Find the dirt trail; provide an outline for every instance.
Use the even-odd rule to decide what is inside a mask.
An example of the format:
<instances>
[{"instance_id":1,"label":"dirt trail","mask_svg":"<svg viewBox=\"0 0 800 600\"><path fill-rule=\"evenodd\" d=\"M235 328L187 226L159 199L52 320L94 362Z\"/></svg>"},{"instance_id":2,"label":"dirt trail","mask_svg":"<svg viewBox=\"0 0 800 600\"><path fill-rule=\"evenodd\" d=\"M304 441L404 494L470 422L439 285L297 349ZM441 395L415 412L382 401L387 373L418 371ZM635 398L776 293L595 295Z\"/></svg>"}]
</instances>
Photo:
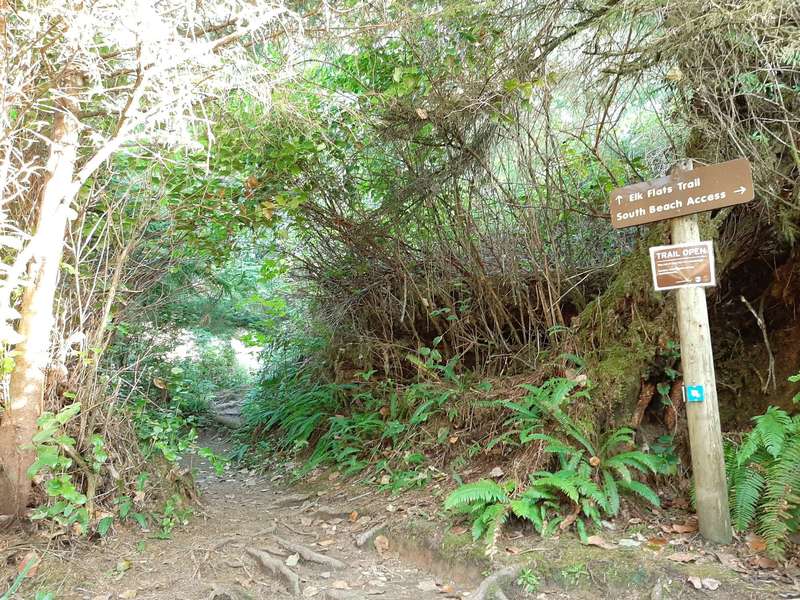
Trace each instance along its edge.
<instances>
[{"instance_id":1,"label":"dirt trail","mask_svg":"<svg viewBox=\"0 0 800 600\"><path fill-rule=\"evenodd\" d=\"M390 600L477 599L476 589L488 573L513 565L529 567L542 580L537 590L528 592L506 586L507 598L591 600L602 598L649 600L727 600L800 599L800 573L741 567L757 557L747 554L746 545L723 549L706 546L696 533L661 536L666 515L649 525L638 518L623 519L602 533L613 549L582 544L571 535L543 539L510 525L499 542L502 551L492 566L484 559L482 546L472 544L466 526L446 528L440 515L442 490L437 482L397 498L340 480L334 472L294 485L278 472L260 474L230 466L220 478L206 461L195 458L186 465L196 469L202 504L186 526L175 529L166 541L135 528L121 529L102 542L85 542L67 551L45 551L34 590L51 592L56 600L267 600L297 597L327 600L383 599ZM217 437L202 440L219 452L228 448L224 439ZM697 589L690 581L708 578L720 589ZM31 586L13 600L34 598ZM15 552L25 553L31 543L22 541ZM373 533L366 541L358 539L368 532ZM386 538L378 529L386 523Z\"/></svg>"},{"instance_id":2,"label":"dirt trail","mask_svg":"<svg viewBox=\"0 0 800 600\"><path fill-rule=\"evenodd\" d=\"M230 469L219 478L205 461L196 460L198 486L202 494L201 505L187 527L176 529L169 540L157 540L135 532L119 532L103 546L91 548L67 560L45 561L41 569L57 599L111 600L116 598L159 599L208 599L227 600L291 598L292 583L280 576L276 577L257 564L258 553L278 565L285 566L297 575L301 597L341 599L378 597L389 600L421 600L459 596L456 582L443 581L402 561L392 548L384 549L378 539L379 555L374 538L357 548L356 536L372 529L388 515L381 504L379 514L369 491L343 486L339 490L326 480L320 491L288 492L286 482L274 476ZM218 447L225 443L218 439L210 441ZM345 565L335 569L337 560ZM316 563L327 558L329 564Z\"/></svg>"}]
</instances>

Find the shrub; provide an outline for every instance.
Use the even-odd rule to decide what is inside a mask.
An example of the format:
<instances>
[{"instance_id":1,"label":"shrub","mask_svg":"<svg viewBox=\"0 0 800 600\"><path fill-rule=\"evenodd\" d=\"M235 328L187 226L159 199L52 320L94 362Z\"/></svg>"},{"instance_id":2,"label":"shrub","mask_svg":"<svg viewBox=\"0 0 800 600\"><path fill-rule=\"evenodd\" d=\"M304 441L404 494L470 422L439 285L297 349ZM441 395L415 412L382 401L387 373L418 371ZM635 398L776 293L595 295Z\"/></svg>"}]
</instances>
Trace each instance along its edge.
<instances>
[{"instance_id":1,"label":"shrub","mask_svg":"<svg viewBox=\"0 0 800 600\"><path fill-rule=\"evenodd\" d=\"M519 486L515 481L498 484L485 480L460 486L445 500L445 508L468 514L473 521L472 531L474 539L484 537L488 540L487 555L496 552L496 541L500 529L510 515L530 521L538 533L546 537L558 528L566 531L574 522L582 539L586 539L586 520L599 526L602 517L617 515L620 507L620 493L634 493L655 506L660 504L658 496L650 487L634 478L636 472L655 473L661 470L661 462L657 457L633 448L633 430L625 428L616 429L596 444L590 440L590 435L562 410L561 404L578 384L556 377L541 386L525 386L529 393L522 403L526 420L530 414L541 415L540 425L549 421L555 425L555 433L534 432L528 424L522 433L524 443L536 440L544 442L544 450L554 456L557 462L555 470L531 473L528 486ZM576 395L587 397L587 390L580 390ZM570 512L564 513L565 504Z\"/></svg>"},{"instance_id":2,"label":"shrub","mask_svg":"<svg viewBox=\"0 0 800 600\"><path fill-rule=\"evenodd\" d=\"M791 416L784 410L771 406L761 415L754 417L755 426L739 444L731 443L726 446L726 466L733 526L738 531L744 531L753 525L766 542L768 553L777 558L783 557L788 536L797 531L800 523L800 416Z\"/></svg>"}]
</instances>

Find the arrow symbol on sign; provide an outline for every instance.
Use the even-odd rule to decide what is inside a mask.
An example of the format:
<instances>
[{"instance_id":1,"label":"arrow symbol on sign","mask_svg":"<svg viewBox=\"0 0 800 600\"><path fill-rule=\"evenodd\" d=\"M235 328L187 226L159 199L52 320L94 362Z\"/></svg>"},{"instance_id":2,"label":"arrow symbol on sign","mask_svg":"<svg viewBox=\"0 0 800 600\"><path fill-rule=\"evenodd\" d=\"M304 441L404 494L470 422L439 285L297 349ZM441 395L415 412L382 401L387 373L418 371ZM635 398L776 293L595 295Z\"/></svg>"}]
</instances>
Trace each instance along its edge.
<instances>
[{"instance_id":1,"label":"arrow symbol on sign","mask_svg":"<svg viewBox=\"0 0 800 600\"><path fill-rule=\"evenodd\" d=\"M624 198L620 195L619 194L616 198L618 205L621 204L622 198Z\"/></svg>"},{"instance_id":2,"label":"arrow symbol on sign","mask_svg":"<svg viewBox=\"0 0 800 600\"><path fill-rule=\"evenodd\" d=\"M734 192L740 194L744 194L746 190L747 189L743 186L740 187L734 190Z\"/></svg>"}]
</instances>

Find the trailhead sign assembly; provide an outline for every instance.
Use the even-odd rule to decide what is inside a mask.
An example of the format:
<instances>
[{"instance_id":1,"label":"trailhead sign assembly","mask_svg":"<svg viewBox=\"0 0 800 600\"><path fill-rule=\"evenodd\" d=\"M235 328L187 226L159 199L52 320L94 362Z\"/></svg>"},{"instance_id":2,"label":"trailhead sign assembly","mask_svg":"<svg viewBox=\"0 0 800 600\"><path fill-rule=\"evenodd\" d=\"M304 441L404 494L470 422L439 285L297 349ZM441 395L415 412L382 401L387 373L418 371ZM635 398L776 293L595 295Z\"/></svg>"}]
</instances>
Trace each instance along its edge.
<instances>
[{"instance_id":1,"label":"trailhead sign assembly","mask_svg":"<svg viewBox=\"0 0 800 600\"><path fill-rule=\"evenodd\" d=\"M658 292L688 286L708 287L716 285L714 265L714 254L712 242L708 241L651 247L650 251L651 265L654 287Z\"/></svg>"},{"instance_id":2,"label":"trailhead sign assembly","mask_svg":"<svg viewBox=\"0 0 800 600\"><path fill-rule=\"evenodd\" d=\"M675 290L681 353L681 366L686 415L689 434L699 531L707 540L722 544L730 544L732 537L722 438L708 314L704 287L715 285L713 245L711 241L701 241L697 213L748 202L754 198L751 164L745 158L694 168L691 160L681 161L666 176L614 189L610 195L611 224L616 229L669 219L672 245L649 248L655 290Z\"/></svg>"},{"instance_id":3,"label":"trailhead sign assembly","mask_svg":"<svg viewBox=\"0 0 800 600\"><path fill-rule=\"evenodd\" d=\"M754 198L751 165L745 158L696 168L692 170L681 170L660 178L615 189L611 192L611 223L614 228L624 228L747 202Z\"/></svg>"}]
</instances>

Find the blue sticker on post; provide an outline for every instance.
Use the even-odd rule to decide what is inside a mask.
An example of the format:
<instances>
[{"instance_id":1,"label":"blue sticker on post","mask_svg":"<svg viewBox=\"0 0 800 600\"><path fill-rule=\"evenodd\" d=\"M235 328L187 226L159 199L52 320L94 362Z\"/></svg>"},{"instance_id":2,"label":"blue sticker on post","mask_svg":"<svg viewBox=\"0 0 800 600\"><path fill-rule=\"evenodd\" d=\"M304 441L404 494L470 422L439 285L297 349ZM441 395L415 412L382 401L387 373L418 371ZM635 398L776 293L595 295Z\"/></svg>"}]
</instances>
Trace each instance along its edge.
<instances>
[{"instance_id":1,"label":"blue sticker on post","mask_svg":"<svg viewBox=\"0 0 800 600\"><path fill-rule=\"evenodd\" d=\"M704 385L691 385L686 387L686 396L687 402L704 402Z\"/></svg>"}]
</instances>

